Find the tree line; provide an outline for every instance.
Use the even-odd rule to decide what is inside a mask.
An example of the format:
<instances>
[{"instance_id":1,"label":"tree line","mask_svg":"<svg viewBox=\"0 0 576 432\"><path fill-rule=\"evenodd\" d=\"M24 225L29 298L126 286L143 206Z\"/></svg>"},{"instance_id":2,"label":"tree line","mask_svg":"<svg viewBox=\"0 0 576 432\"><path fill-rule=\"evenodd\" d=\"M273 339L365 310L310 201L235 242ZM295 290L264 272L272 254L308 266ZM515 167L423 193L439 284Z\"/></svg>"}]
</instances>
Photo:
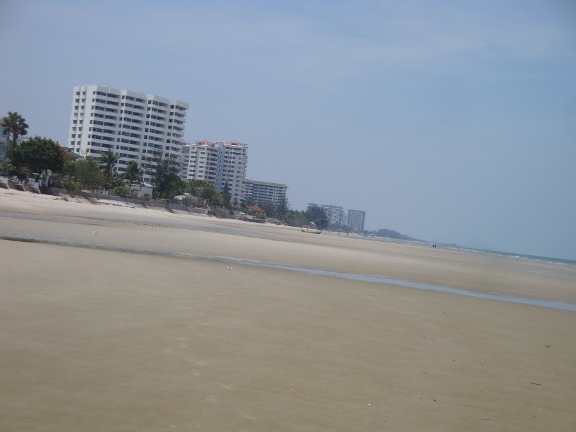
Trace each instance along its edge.
<instances>
[{"instance_id":1,"label":"tree line","mask_svg":"<svg viewBox=\"0 0 576 432\"><path fill-rule=\"evenodd\" d=\"M9 160L2 164L1 170L20 177L32 176L38 179L44 179L48 185L73 191L88 190L106 190L113 195L122 196L130 196L133 185L142 185L144 176L148 176L152 187L151 198L162 198L169 199L179 195L189 194L207 200L210 206L225 208L231 211L239 211L261 217L275 218L288 225L295 226L315 225L319 229L326 229L329 225L325 212L319 207L301 211L291 209L287 198L276 205L272 203L258 203L264 211L264 215L254 212L250 207L257 203L249 198L239 201L232 201L228 183L224 185L222 192L218 192L212 182L201 180L182 180L180 176L180 163L178 159L163 157L162 152L158 152L149 157L140 164L136 161L130 161L119 171L119 155L112 150L104 151L98 156L74 157L53 140L37 136L24 139L27 134L29 126L21 115L15 112L8 112L8 116L2 117L1 124L9 130L10 138L6 156Z\"/></svg>"},{"instance_id":2,"label":"tree line","mask_svg":"<svg viewBox=\"0 0 576 432\"><path fill-rule=\"evenodd\" d=\"M31 177L44 180L48 185L64 188L71 191L90 190L106 190L115 195L122 196L129 196L134 185L144 185L143 176L148 175L151 181L153 198L168 198L194 188L188 185L180 179L180 162L173 158L163 157L162 152L157 152L141 164L136 161L130 161L119 170L119 155L112 150L102 151L98 156L74 157L56 142L48 138L36 136L25 139L29 127L24 118L16 112L9 112L1 120L1 126L8 129L9 137L6 159L1 166L2 171L20 178ZM209 191L210 187L204 184L204 195L212 197L215 191Z\"/></svg>"},{"instance_id":3,"label":"tree line","mask_svg":"<svg viewBox=\"0 0 576 432\"><path fill-rule=\"evenodd\" d=\"M128 196L132 193L134 185L143 185L145 176L149 177L152 188L151 198L160 198L169 199L179 195L189 194L207 200L210 206L224 208L233 211L240 211L260 217L276 219L287 225L300 227L312 225L321 230L326 228L344 232L351 232L351 227L331 225L322 207L311 207L304 211L292 210L286 198L278 204L267 202L258 203L265 214L255 213L250 207L257 203L250 198L232 202L228 184L224 185L222 192L218 192L212 182L201 180L182 180L180 176L180 161L175 158L163 157L161 150L140 163L133 160L128 162L122 169L118 169L119 155L112 150L104 151L99 155L76 158L71 155L56 142L48 138L37 136L25 138L29 127L24 118L16 112L9 112L1 121L1 125L9 130L9 140L6 154L7 160L0 167L3 171L21 178L29 176L45 180L48 185L64 188L70 191L91 190L106 190L113 195ZM391 230L382 229L375 231L365 231L362 234L408 240L414 239Z\"/></svg>"}]
</instances>

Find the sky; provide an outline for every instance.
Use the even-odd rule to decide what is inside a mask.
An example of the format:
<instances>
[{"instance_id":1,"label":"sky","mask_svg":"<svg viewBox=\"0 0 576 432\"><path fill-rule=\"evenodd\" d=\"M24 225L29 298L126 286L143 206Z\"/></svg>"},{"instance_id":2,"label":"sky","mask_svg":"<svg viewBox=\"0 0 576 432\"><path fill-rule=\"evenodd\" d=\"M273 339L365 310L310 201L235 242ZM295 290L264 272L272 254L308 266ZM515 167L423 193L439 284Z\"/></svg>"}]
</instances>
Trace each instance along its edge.
<instances>
[{"instance_id":1,"label":"sky","mask_svg":"<svg viewBox=\"0 0 576 432\"><path fill-rule=\"evenodd\" d=\"M66 146L74 85L99 84L177 99L190 103L184 140L238 141L249 145L248 179L287 184L291 208L303 211L309 201L366 211L366 229L389 228L422 240L484 249L576 260L576 2L571 0L404 1L270 0L225 1L71 0L1 0L0 5L0 115L15 110L26 118L30 135L47 136Z\"/></svg>"}]
</instances>

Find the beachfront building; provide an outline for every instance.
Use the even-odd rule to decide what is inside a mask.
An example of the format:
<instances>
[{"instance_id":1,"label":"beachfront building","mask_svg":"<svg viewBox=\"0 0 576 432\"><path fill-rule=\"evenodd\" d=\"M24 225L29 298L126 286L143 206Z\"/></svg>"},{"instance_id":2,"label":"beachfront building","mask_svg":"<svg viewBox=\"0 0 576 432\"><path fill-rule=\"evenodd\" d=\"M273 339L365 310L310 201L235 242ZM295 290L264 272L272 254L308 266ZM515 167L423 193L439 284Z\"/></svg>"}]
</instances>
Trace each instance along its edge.
<instances>
[{"instance_id":1,"label":"beachfront building","mask_svg":"<svg viewBox=\"0 0 576 432\"><path fill-rule=\"evenodd\" d=\"M243 199L252 199L256 204L271 203L277 206L286 202L286 197L288 186L284 184L272 183L248 179L244 179L243 190Z\"/></svg>"},{"instance_id":2,"label":"beachfront building","mask_svg":"<svg viewBox=\"0 0 576 432\"><path fill-rule=\"evenodd\" d=\"M347 213L346 224L348 226L354 231L360 233L364 231L365 217L365 212L360 210L351 210L349 209Z\"/></svg>"},{"instance_id":3,"label":"beachfront building","mask_svg":"<svg viewBox=\"0 0 576 432\"><path fill-rule=\"evenodd\" d=\"M111 150L119 155L119 160L116 171L121 174L129 161L134 160L144 167L158 155L167 158L180 159L188 104L179 100L98 85L75 86L73 93L68 144L69 150L83 155L97 157L103 152ZM144 176L145 183L150 181L148 174Z\"/></svg>"},{"instance_id":4,"label":"beachfront building","mask_svg":"<svg viewBox=\"0 0 576 432\"><path fill-rule=\"evenodd\" d=\"M309 203L307 208L314 207L321 207L324 211L328 220L330 225L340 226L346 225L346 216L343 207L330 204L321 204L321 205L314 203Z\"/></svg>"},{"instance_id":5,"label":"beachfront building","mask_svg":"<svg viewBox=\"0 0 576 432\"><path fill-rule=\"evenodd\" d=\"M198 141L193 143L185 143L182 150L182 165L181 178L185 180L203 180L213 182L216 190L222 193L227 183L231 198L231 202L240 202L242 198L242 188L247 169L248 159L248 145L234 141L225 143L221 142Z\"/></svg>"}]
</instances>

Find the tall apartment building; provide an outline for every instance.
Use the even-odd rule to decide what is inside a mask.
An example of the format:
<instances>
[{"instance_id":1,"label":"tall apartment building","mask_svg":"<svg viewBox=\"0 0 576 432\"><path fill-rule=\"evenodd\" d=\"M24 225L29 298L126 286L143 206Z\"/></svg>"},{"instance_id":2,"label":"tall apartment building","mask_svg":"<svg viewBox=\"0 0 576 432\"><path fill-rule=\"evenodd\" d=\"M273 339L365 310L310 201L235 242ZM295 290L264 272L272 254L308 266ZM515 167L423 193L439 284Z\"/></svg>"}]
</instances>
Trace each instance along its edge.
<instances>
[{"instance_id":1,"label":"tall apartment building","mask_svg":"<svg viewBox=\"0 0 576 432\"><path fill-rule=\"evenodd\" d=\"M96 85L87 85L74 87L68 149L83 155L96 157L110 149L120 156L117 168L119 173L124 172L127 162L134 160L143 165L154 158L154 153L161 153L164 158L180 158L183 144L183 138L188 104L181 101L148 94ZM146 174L143 181L147 182L151 179Z\"/></svg>"},{"instance_id":2,"label":"tall apartment building","mask_svg":"<svg viewBox=\"0 0 576 432\"><path fill-rule=\"evenodd\" d=\"M346 225L346 216L343 207L329 204L324 204L320 205L315 203L309 203L307 208L314 207L321 207L324 211L329 221L329 224L339 226Z\"/></svg>"},{"instance_id":3,"label":"tall apartment building","mask_svg":"<svg viewBox=\"0 0 576 432\"><path fill-rule=\"evenodd\" d=\"M353 230L360 233L364 231L365 217L365 212L360 210L351 210L349 209L347 213L347 218L346 225L350 227Z\"/></svg>"},{"instance_id":4,"label":"tall apartment building","mask_svg":"<svg viewBox=\"0 0 576 432\"><path fill-rule=\"evenodd\" d=\"M242 198L242 188L247 169L248 159L248 145L233 141L225 143L219 142L198 141L193 143L185 143L182 152L182 168L181 177L185 180L204 180L213 182L217 191L222 192L227 182L232 202L236 201L240 202Z\"/></svg>"},{"instance_id":5,"label":"tall apartment building","mask_svg":"<svg viewBox=\"0 0 576 432\"><path fill-rule=\"evenodd\" d=\"M268 202L278 206L286 201L287 185L253 180L248 179L244 179L243 190L243 199L251 198L255 203L260 204Z\"/></svg>"}]
</instances>

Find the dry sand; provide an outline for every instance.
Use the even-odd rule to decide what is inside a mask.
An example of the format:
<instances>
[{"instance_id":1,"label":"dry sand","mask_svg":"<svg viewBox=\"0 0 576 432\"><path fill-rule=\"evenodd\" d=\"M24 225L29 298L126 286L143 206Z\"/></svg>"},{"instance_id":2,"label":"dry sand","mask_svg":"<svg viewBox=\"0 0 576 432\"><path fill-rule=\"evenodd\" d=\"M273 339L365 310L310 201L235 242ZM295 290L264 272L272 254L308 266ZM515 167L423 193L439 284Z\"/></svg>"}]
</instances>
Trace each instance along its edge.
<instances>
[{"instance_id":1,"label":"dry sand","mask_svg":"<svg viewBox=\"0 0 576 432\"><path fill-rule=\"evenodd\" d=\"M133 208L112 203L94 204L0 189L0 234L3 238L26 239L41 243L0 240L0 431L172 430L321 431L378 430L480 430L485 431L576 430L576 312L566 311L323 276L171 255L250 260L443 285L474 291L576 303L576 270L572 268L345 237L306 234L297 229Z\"/></svg>"}]
</instances>

